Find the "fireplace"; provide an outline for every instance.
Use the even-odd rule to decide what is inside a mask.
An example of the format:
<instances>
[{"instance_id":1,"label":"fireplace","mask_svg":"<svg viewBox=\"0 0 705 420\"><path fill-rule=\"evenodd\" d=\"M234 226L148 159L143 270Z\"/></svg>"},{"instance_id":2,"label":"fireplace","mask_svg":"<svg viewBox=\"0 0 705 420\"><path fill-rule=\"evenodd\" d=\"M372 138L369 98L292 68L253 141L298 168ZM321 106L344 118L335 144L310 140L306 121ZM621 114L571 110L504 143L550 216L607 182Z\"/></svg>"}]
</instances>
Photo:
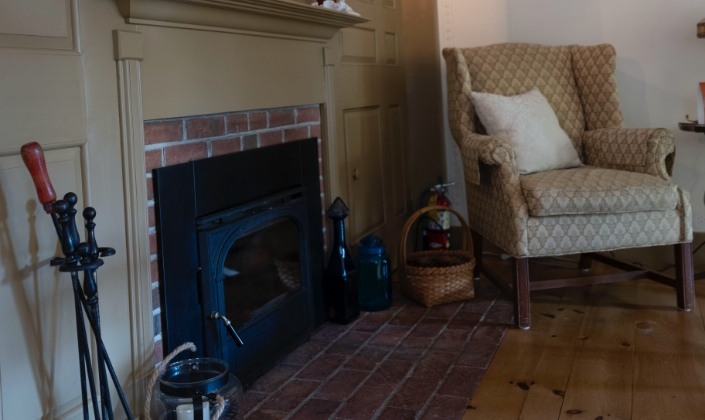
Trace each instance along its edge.
<instances>
[{"instance_id":1,"label":"fireplace","mask_svg":"<svg viewBox=\"0 0 705 420\"><path fill-rule=\"evenodd\" d=\"M246 386L268 369L283 355L306 339L312 330L323 322L321 283L323 246L317 139L311 138L154 169L153 173L158 239L159 286L163 345L165 355L186 341L195 342L200 356L215 357L228 361L232 371ZM238 335L245 344L238 347Z\"/></svg>"}]
</instances>

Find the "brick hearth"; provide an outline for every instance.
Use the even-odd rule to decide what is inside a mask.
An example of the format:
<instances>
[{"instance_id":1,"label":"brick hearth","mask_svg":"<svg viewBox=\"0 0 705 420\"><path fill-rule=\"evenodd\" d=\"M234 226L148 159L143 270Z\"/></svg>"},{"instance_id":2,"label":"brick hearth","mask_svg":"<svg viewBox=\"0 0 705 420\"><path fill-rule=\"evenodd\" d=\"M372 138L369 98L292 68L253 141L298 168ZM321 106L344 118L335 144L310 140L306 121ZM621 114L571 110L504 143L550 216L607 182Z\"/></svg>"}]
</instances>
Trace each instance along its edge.
<instances>
[{"instance_id":1,"label":"brick hearth","mask_svg":"<svg viewBox=\"0 0 705 420\"><path fill-rule=\"evenodd\" d=\"M345 326L326 322L312 337L251 386L244 395L244 409L249 419L440 419L449 420L460 419L513 318L511 303L485 280L477 283L474 300L426 308L395 293L393 306L385 311L364 313L354 322Z\"/></svg>"}]
</instances>

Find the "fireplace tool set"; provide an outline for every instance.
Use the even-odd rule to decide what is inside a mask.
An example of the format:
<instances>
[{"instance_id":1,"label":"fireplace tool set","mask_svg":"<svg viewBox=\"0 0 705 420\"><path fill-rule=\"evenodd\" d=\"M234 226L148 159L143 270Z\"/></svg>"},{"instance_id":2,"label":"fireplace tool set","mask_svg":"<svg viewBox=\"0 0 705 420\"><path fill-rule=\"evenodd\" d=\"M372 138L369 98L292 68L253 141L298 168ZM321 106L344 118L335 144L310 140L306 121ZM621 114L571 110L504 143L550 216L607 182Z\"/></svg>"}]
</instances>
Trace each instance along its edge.
<instances>
[{"instance_id":1,"label":"fireplace tool set","mask_svg":"<svg viewBox=\"0 0 705 420\"><path fill-rule=\"evenodd\" d=\"M51 217L61 245L63 256L51 259L51 266L59 266L59 271L70 273L73 287L81 384L83 419L114 420L109 385L109 375L126 416L130 420L134 419L102 339L101 335L97 280L97 269L103 265L103 258L115 254L114 248L98 247L95 238L95 209L87 206L82 213L85 222L86 240L81 242L76 223L76 205L79 197L71 191L58 200L48 175L42 148L37 142L30 142L21 147L21 156L32 177L39 199L44 209ZM168 363L180 352L188 348L195 352L195 345L187 342L167 357L155 374L148 390L145 417L151 419L149 410L161 420L182 419L202 420L209 418L231 419L240 418L239 408L242 387L238 379L230 373L228 364L221 360L209 358L197 358ZM97 350L97 366L93 365L85 319L89 322ZM214 312L210 317L223 320L239 347L243 343L226 317ZM156 392L155 404L150 404L154 386ZM159 388L153 385L159 378ZM83 283L79 282L83 272Z\"/></svg>"},{"instance_id":2,"label":"fireplace tool set","mask_svg":"<svg viewBox=\"0 0 705 420\"><path fill-rule=\"evenodd\" d=\"M59 239L64 257L56 257L51 260L51 266L59 266L59 271L70 273L73 287L83 408L84 419L89 419L89 395L92 402L93 419L114 419L108 381L108 373L128 419L133 419L123 391L118 380L104 344L101 337L97 282L97 269L104 264L102 258L115 254L114 248L98 247L95 238L95 225L96 210L87 206L82 213L85 222L86 234L86 241L81 243L76 223L76 211L77 195L72 192L66 193L62 199L56 201L56 194L47 173L43 152L40 145L34 141L21 146L21 156L32 177L39 199L45 210L51 217ZM85 323L85 318L89 321L97 349L97 366L93 366ZM95 370L99 377L98 390L95 381ZM79 273L83 273L83 285L79 280Z\"/></svg>"}]
</instances>

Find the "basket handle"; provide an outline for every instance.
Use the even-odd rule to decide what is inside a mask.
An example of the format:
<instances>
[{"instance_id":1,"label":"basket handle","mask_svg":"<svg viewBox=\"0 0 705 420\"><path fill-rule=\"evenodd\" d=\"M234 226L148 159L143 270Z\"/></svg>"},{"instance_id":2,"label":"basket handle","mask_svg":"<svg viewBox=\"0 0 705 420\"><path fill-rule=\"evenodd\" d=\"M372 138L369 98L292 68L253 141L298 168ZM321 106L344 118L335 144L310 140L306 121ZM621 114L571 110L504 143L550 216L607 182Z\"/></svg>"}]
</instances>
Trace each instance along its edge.
<instances>
[{"instance_id":1,"label":"basket handle","mask_svg":"<svg viewBox=\"0 0 705 420\"><path fill-rule=\"evenodd\" d=\"M438 205L430 205L422 208L413 213L406 221L402 230L402 235L399 255L403 264L398 265L402 267L405 265L407 257L407 244L408 234L411 228L418 218L424 214L434 210L447 211L453 213L460 222L462 226L463 234L463 240L462 249L467 250L469 242L470 244L469 228L462 215L452 208Z\"/></svg>"}]
</instances>

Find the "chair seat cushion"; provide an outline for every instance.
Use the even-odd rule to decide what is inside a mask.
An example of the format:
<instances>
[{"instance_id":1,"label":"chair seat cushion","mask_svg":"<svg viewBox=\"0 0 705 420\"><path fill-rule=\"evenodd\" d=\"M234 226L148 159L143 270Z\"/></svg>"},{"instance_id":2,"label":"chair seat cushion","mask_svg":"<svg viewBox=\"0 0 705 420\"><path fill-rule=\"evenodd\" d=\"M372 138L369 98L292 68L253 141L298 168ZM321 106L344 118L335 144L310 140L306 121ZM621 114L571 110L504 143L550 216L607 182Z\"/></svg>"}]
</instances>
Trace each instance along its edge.
<instances>
[{"instance_id":1,"label":"chair seat cushion","mask_svg":"<svg viewBox=\"0 0 705 420\"><path fill-rule=\"evenodd\" d=\"M672 210L676 208L678 201L678 192L675 184L648 174L589 166L584 167L548 171L520 176L523 193L531 216L584 215L599 213L619 213Z\"/></svg>"}]
</instances>

